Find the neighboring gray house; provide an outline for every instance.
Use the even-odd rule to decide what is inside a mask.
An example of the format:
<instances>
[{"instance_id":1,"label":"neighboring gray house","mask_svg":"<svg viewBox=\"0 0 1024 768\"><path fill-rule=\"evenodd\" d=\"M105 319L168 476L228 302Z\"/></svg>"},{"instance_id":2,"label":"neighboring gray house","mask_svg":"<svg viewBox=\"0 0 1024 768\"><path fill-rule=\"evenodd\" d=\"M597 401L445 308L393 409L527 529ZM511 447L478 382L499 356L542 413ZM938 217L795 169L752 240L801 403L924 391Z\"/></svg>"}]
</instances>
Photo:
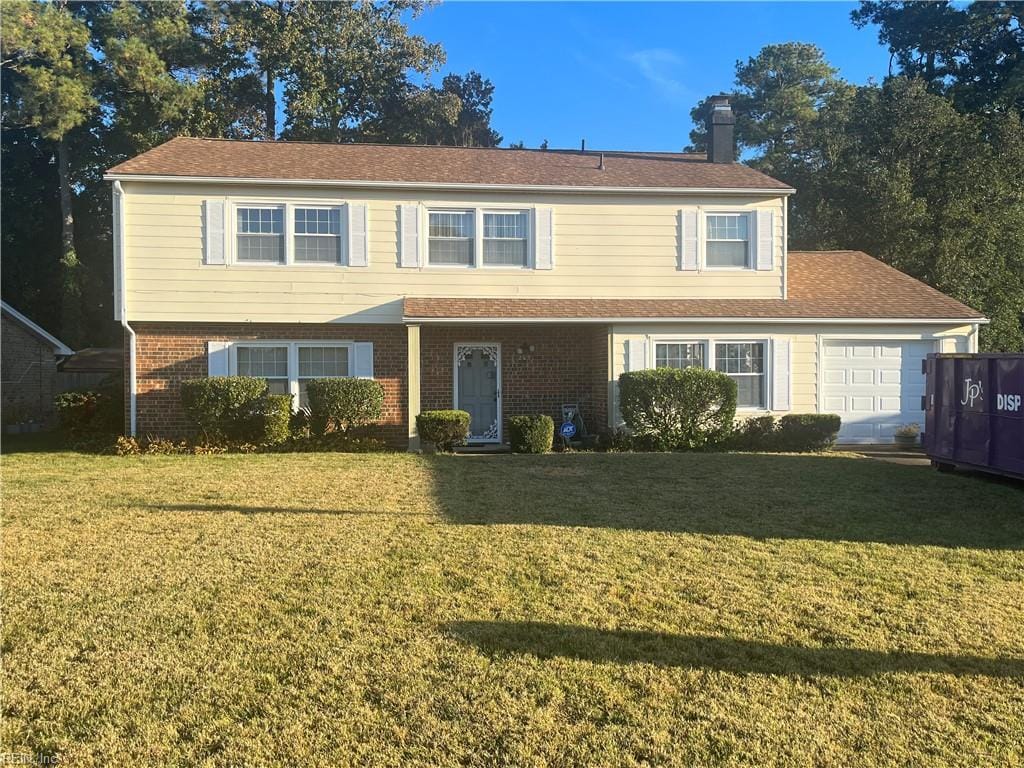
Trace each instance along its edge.
<instances>
[{"instance_id":1,"label":"neighboring gray house","mask_svg":"<svg viewBox=\"0 0 1024 768\"><path fill-rule=\"evenodd\" d=\"M0 339L0 399L2 403L2 418L5 429L10 426L28 424L46 424L52 421L54 413L54 397L57 391L57 367L59 362L74 353L71 348L5 302L0 302L0 324L2 328Z\"/></svg>"}]
</instances>

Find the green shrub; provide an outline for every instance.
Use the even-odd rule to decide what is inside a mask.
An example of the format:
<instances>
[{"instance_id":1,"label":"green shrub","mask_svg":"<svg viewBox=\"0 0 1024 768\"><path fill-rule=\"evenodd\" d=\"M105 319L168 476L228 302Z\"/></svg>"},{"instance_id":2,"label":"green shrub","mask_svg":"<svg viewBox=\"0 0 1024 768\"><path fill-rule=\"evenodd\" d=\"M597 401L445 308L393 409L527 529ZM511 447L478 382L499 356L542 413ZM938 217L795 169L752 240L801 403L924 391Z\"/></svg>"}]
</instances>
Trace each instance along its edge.
<instances>
[{"instance_id":1,"label":"green shrub","mask_svg":"<svg viewBox=\"0 0 1024 768\"><path fill-rule=\"evenodd\" d=\"M625 422L638 439L637 445L648 445L655 450L694 449L721 442L729 435L735 414L737 394L736 383L723 373L695 367L684 369L663 368L623 373L620 379L620 406Z\"/></svg>"},{"instance_id":2,"label":"green shrub","mask_svg":"<svg viewBox=\"0 0 1024 768\"><path fill-rule=\"evenodd\" d=\"M221 442L253 441L253 431L259 426L253 416L267 390L267 382L261 378L236 376L200 378L184 381L181 386L181 399L186 415L195 427L199 436L203 441L216 443Z\"/></svg>"},{"instance_id":3,"label":"green shrub","mask_svg":"<svg viewBox=\"0 0 1024 768\"><path fill-rule=\"evenodd\" d=\"M310 414L310 429L314 434L323 435L330 431L345 433L368 425L381 418L384 397L383 390L379 383L371 379L351 378L322 378L308 381L307 386Z\"/></svg>"},{"instance_id":4,"label":"green shrub","mask_svg":"<svg viewBox=\"0 0 1024 768\"><path fill-rule=\"evenodd\" d=\"M96 392L67 392L56 395L54 401L58 416L60 429L69 435L74 436L80 436L88 433L96 418L100 405L102 395Z\"/></svg>"},{"instance_id":5,"label":"green shrub","mask_svg":"<svg viewBox=\"0 0 1024 768\"><path fill-rule=\"evenodd\" d=\"M469 413L461 410L435 410L421 412L416 418L417 429L421 439L434 444L440 451L450 451L454 446L464 444L468 437L471 418Z\"/></svg>"},{"instance_id":6,"label":"green shrub","mask_svg":"<svg viewBox=\"0 0 1024 768\"><path fill-rule=\"evenodd\" d=\"M290 422L292 414L291 409L292 399L291 395L273 394L268 394L256 402L251 417L252 421L250 434L254 442L259 445L277 445L286 441L290 435Z\"/></svg>"},{"instance_id":7,"label":"green shrub","mask_svg":"<svg viewBox=\"0 0 1024 768\"><path fill-rule=\"evenodd\" d=\"M509 418L509 433L511 450L516 453L540 454L549 452L552 448L554 432L554 421L549 415L525 415L513 416Z\"/></svg>"},{"instance_id":8,"label":"green shrub","mask_svg":"<svg viewBox=\"0 0 1024 768\"><path fill-rule=\"evenodd\" d=\"M784 416L779 421L775 442L778 450L789 452L810 452L827 450L835 444L841 425L841 418L835 414L793 414Z\"/></svg>"},{"instance_id":9,"label":"green shrub","mask_svg":"<svg viewBox=\"0 0 1024 768\"><path fill-rule=\"evenodd\" d=\"M109 392L97 391L85 391L83 392L66 392L55 395L54 402L60 428L68 437L81 438L114 435L122 430L123 413L115 396Z\"/></svg>"},{"instance_id":10,"label":"green shrub","mask_svg":"<svg viewBox=\"0 0 1024 768\"><path fill-rule=\"evenodd\" d=\"M768 414L739 420L734 424L732 433L724 442L722 447L729 450L744 451L770 451L775 449L777 438L777 420L774 415Z\"/></svg>"}]
</instances>

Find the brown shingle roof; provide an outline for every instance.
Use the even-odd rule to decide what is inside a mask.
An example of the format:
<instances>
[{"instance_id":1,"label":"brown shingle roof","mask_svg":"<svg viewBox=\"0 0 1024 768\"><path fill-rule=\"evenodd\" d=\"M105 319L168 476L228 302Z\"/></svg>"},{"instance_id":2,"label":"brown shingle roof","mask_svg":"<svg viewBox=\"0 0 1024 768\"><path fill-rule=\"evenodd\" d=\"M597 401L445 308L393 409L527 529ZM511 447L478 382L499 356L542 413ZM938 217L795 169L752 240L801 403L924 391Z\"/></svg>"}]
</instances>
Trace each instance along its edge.
<instances>
[{"instance_id":1,"label":"brown shingle roof","mask_svg":"<svg viewBox=\"0 0 1024 768\"><path fill-rule=\"evenodd\" d=\"M110 169L109 174L120 174L288 180L343 181L453 185L507 185L514 186L735 189L789 190L789 186L741 164L714 164L701 155L630 152L604 152L604 170L599 168L601 152L589 151L494 149L429 146L236 141L179 137Z\"/></svg>"},{"instance_id":2,"label":"brown shingle roof","mask_svg":"<svg viewBox=\"0 0 1024 768\"><path fill-rule=\"evenodd\" d=\"M405 298L405 317L427 319L450 318L573 319L606 318L726 318L781 319L819 318L950 319L980 320L984 317L975 310L860 251L830 251L812 252L790 251L788 262L789 299L519 299Z\"/></svg>"}]
</instances>

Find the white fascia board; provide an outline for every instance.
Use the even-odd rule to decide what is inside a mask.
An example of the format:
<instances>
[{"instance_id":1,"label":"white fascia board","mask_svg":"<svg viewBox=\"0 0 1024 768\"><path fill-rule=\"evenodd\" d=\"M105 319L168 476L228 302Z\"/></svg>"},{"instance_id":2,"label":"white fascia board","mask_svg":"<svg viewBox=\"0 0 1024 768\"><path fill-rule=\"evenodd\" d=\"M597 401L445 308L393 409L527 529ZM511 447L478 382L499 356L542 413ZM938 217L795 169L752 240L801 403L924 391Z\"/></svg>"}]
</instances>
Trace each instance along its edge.
<instances>
[{"instance_id":1,"label":"white fascia board","mask_svg":"<svg viewBox=\"0 0 1024 768\"><path fill-rule=\"evenodd\" d=\"M991 322L986 318L811 318L729 317L714 317L704 318L688 316L680 317L582 317L546 318L457 317L453 318L403 316L403 322L409 324L529 324L572 323L657 324L661 323L770 324L840 324L863 325L930 325L985 324Z\"/></svg>"},{"instance_id":2,"label":"white fascia board","mask_svg":"<svg viewBox=\"0 0 1024 768\"><path fill-rule=\"evenodd\" d=\"M63 356L69 356L75 353L71 348L13 307L5 301L0 303L4 312L9 313L13 318L39 336L52 346L56 355Z\"/></svg>"},{"instance_id":3,"label":"white fascia board","mask_svg":"<svg viewBox=\"0 0 1024 768\"><path fill-rule=\"evenodd\" d=\"M104 180L117 181L225 184L255 186L313 186L378 189L462 191L526 191L592 193L674 194L787 196L796 193L794 188L710 188L688 187L636 187L549 185L401 182L361 180L282 179L181 176L131 174L105 174Z\"/></svg>"}]
</instances>

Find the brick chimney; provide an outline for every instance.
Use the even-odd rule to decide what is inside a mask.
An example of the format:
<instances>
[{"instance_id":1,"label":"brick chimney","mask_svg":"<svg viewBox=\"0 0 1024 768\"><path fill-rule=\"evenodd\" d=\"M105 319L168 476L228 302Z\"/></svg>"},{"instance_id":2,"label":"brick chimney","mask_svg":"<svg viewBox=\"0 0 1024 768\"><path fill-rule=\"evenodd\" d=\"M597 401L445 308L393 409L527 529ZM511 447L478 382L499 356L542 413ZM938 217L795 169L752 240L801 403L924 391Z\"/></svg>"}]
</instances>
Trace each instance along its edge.
<instances>
[{"instance_id":1,"label":"brick chimney","mask_svg":"<svg viewBox=\"0 0 1024 768\"><path fill-rule=\"evenodd\" d=\"M734 133L735 117L730 104L729 97L725 94L710 97L708 106L707 131L708 159L714 163L734 163L736 151Z\"/></svg>"}]
</instances>

